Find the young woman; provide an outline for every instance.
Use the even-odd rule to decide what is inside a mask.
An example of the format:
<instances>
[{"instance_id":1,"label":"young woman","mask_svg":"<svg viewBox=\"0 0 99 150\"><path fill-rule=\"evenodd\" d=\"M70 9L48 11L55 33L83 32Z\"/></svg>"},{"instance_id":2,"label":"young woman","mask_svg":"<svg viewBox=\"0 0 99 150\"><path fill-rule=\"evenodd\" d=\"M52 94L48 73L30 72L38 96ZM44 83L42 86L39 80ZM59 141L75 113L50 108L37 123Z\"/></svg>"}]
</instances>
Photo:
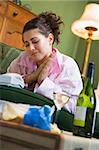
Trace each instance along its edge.
<instances>
[{"instance_id":1,"label":"young woman","mask_svg":"<svg viewBox=\"0 0 99 150\"><path fill-rule=\"evenodd\" d=\"M55 14L51 12L44 12L39 15L35 18L27 22L24 27L22 35L23 42L26 48L26 50L17 58L11 63L8 69L8 72L12 72L21 74L22 75L27 86L29 88L31 87L32 91L43 95L52 99L53 99L53 94L54 92L63 93L70 97L69 101L64 107L69 111L73 113L75 109L76 101L77 97L82 89L82 82L81 77L78 66L74 60L68 56L65 55L61 53L55 48L53 46L54 42L59 43L60 27L63 23L60 18L60 17Z\"/></svg>"}]
</instances>

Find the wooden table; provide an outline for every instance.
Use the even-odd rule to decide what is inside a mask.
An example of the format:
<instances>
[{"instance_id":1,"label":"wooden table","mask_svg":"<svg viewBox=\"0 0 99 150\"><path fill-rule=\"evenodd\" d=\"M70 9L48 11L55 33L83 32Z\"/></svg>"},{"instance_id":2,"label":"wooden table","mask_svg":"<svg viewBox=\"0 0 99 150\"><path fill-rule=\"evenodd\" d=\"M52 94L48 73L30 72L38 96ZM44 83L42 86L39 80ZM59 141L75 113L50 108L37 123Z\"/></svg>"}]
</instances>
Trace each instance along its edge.
<instances>
[{"instance_id":1,"label":"wooden table","mask_svg":"<svg viewBox=\"0 0 99 150\"><path fill-rule=\"evenodd\" d=\"M61 139L61 135L59 134L52 133L48 131L42 130L35 128L30 127L22 124L10 122L0 120L0 145L1 149L0 150L60 150Z\"/></svg>"},{"instance_id":2,"label":"wooden table","mask_svg":"<svg viewBox=\"0 0 99 150\"><path fill-rule=\"evenodd\" d=\"M11 122L4 121L0 120L0 136L1 150L99 150L99 139L91 138L92 139L82 137L74 136L73 136L71 132L64 132L60 134L53 133L49 131L42 130L35 128L30 127L22 124Z\"/></svg>"}]
</instances>

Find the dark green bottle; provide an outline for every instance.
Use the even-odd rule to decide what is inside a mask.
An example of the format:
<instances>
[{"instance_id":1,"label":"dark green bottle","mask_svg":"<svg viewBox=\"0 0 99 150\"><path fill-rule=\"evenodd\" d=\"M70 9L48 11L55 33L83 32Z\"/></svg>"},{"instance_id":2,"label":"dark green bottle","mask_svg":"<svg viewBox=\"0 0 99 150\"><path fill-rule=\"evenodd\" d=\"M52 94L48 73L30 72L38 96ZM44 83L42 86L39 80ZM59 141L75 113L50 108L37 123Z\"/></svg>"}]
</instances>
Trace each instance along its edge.
<instances>
[{"instance_id":1,"label":"dark green bottle","mask_svg":"<svg viewBox=\"0 0 99 150\"><path fill-rule=\"evenodd\" d=\"M94 77L95 67L94 63L89 63L86 76L84 80L84 85L83 89L80 94L77 100L77 102L76 111L74 115L73 128L73 134L75 135L87 137L92 137L94 132L95 123L96 113L96 100L93 86L94 84Z\"/></svg>"}]
</instances>

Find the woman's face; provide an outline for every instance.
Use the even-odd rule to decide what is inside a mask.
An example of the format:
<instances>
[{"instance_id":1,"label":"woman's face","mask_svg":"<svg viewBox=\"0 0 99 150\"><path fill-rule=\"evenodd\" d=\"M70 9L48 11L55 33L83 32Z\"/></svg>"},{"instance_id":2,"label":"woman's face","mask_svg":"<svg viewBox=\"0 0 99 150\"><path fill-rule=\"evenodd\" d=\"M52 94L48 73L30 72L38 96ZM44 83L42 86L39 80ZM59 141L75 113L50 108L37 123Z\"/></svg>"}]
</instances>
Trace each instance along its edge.
<instances>
[{"instance_id":1,"label":"woman's face","mask_svg":"<svg viewBox=\"0 0 99 150\"><path fill-rule=\"evenodd\" d=\"M39 29L35 28L37 29L32 29L28 31L23 33L23 38L24 44L26 48L27 53L28 51L29 56L34 62L39 63L43 61L41 60L43 60L49 56L52 52L53 34L52 36L51 32L48 37L46 37L42 34L41 34Z\"/></svg>"}]
</instances>

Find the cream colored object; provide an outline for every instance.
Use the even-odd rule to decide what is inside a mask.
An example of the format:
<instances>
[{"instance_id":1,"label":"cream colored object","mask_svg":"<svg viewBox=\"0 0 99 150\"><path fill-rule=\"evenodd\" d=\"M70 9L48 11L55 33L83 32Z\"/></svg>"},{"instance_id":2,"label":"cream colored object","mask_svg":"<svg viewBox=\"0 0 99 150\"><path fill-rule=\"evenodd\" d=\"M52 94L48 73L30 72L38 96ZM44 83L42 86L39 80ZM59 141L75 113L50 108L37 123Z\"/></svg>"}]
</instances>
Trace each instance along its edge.
<instances>
[{"instance_id":1,"label":"cream colored object","mask_svg":"<svg viewBox=\"0 0 99 150\"><path fill-rule=\"evenodd\" d=\"M87 4L85 8L85 10L80 19L75 21L72 25L71 28L72 32L76 35L85 39L89 38L88 37L88 34L89 30L87 30L87 27L91 27L95 29L94 30L91 37L92 40L99 40L99 4L93 3L89 3L91 4Z\"/></svg>"},{"instance_id":2,"label":"cream colored object","mask_svg":"<svg viewBox=\"0 0 99 150\"><path fill-rule=\"evenodd\" d=\"M99 150L99 139L91 138L86 138L78 136L71 135L73 134L70 132L64 132L64 134L62 136L62 140L61 144L62 142L60 149L61 150Z\"/></svg>"},{"instance_id":3,"label":"cream colored object","mask_svg":"<svg viewBox=\"0 0 99 150\"><path fill-rule=\"evenodd\" d=\"M4 120L12 120L18 118L18 117L22 119L24 116L24 115L27 111L29 107L29 105L19 104L8 102L6 102L4 108L3 107L2 118Z\"/></svg>"},{"instance_id":4,"label":"cream colored object","mask_svg":"<svg viewBox=\"0 0 99 150\"><path fill-rule=\"evenodd\" d=\"M2 118L3 108L4 108L6 101L2 100L0 100L0 121Z\"/></svg>"},{"instance_id":5,"label":"cream colored object","mask_svg":"<svg viewBox=\"0 0 99 150\"><path fill-rule=\"evenodd\" d=\"M65 104L69 102L70 97L63 93L55 93L53 94L54 98L54 102L58 110L61 110L62 106L63 108Z\"/></svg>"},{"instance_id":6,"label":"cream colored object","mask_svg":"<svg viewBox=\"0 0 99 150\"><path fill-rule=\"evenodd\" d=\"M55 133L59 133L60 135L61 131L58 127L57 124L53 123L55 124L51 124L51 132Z\"/></svg>"}]
</instances>

